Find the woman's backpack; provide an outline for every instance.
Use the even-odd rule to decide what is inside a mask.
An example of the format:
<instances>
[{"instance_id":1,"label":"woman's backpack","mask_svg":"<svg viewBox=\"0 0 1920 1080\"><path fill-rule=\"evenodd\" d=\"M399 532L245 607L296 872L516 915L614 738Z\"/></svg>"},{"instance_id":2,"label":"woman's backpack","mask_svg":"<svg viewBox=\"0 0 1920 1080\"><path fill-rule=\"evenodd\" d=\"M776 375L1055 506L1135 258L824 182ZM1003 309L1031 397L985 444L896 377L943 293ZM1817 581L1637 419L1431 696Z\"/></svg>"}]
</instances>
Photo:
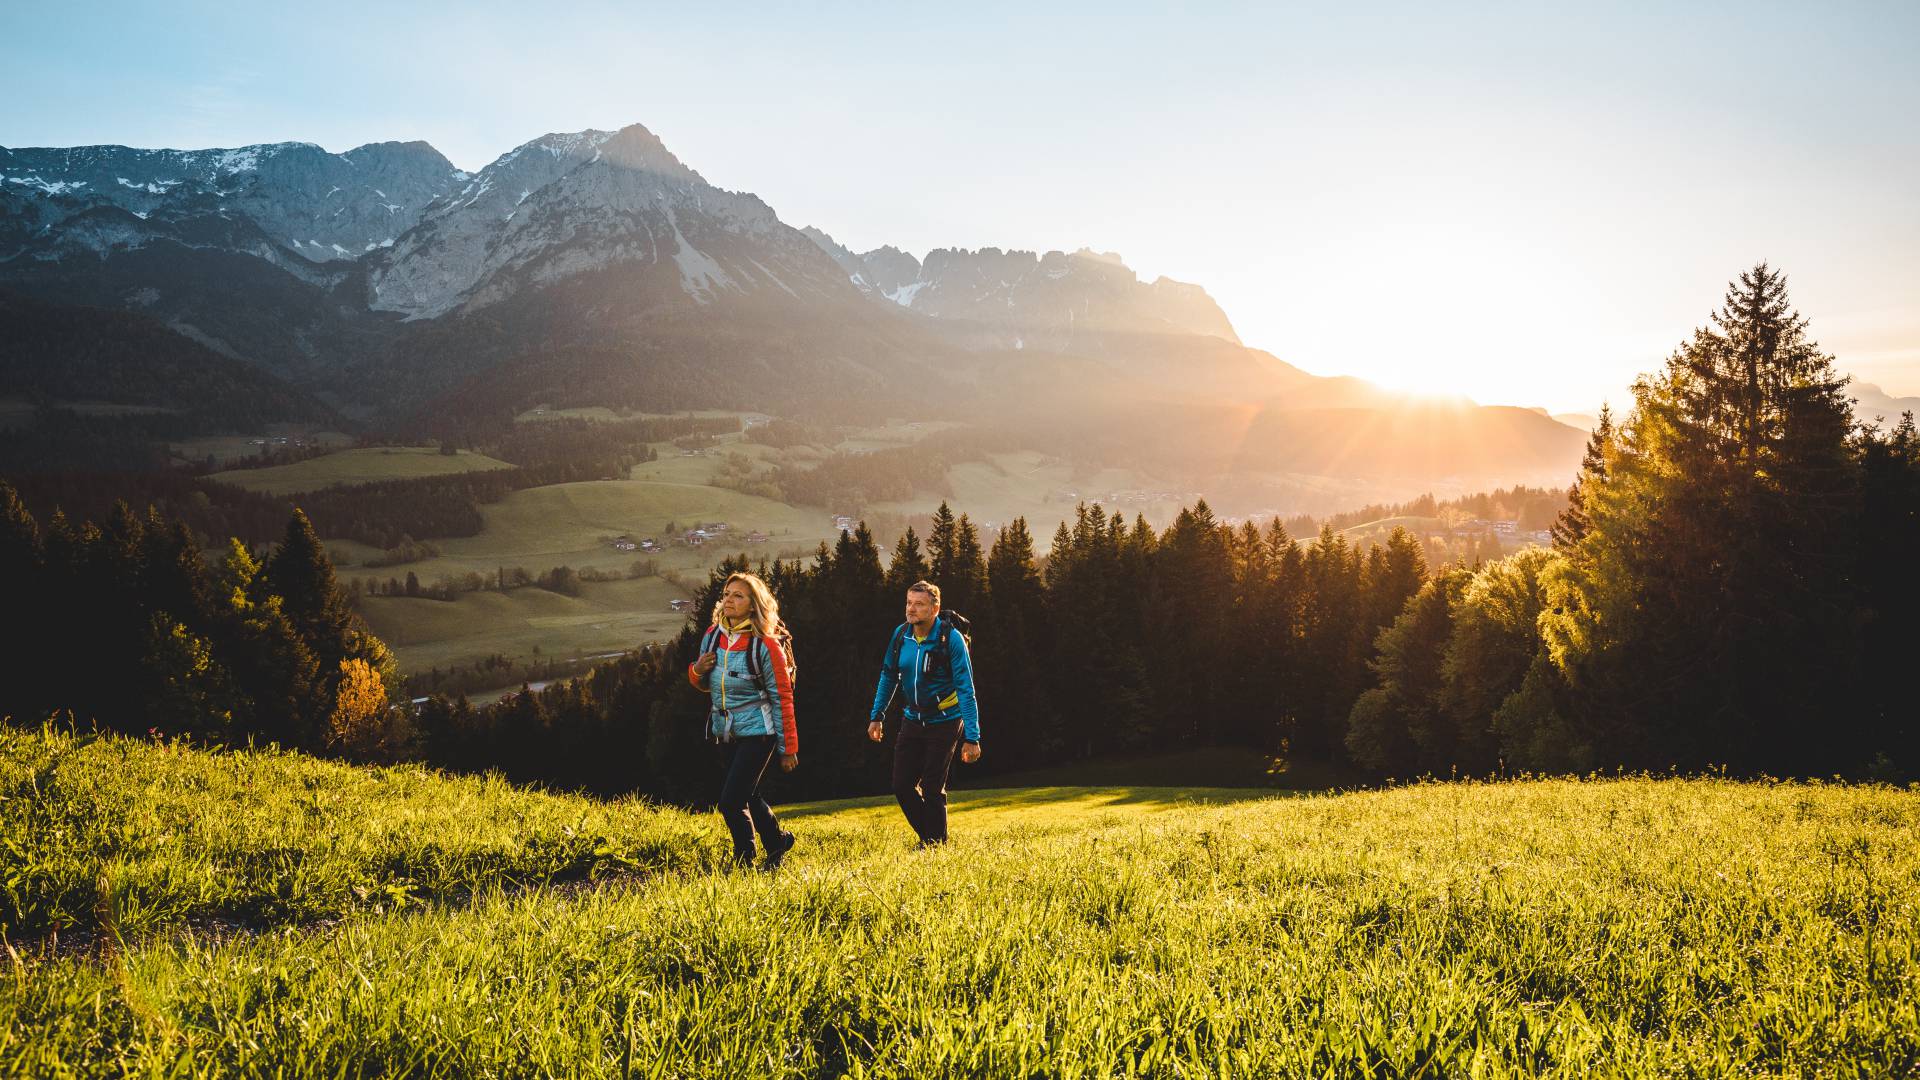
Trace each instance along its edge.
<instances>
[{"instance_id":1,"label":"woman's backpack","mask_svg":"<svg viewBox=\"0 0 1920 1080\"><path fill-rule=\"evenodd\" d=\"M746 661L749 675L764 700L771 701L771 690L760 668L757 650L750 646L746 650ZM797 680L797 667L794 656L791 635L783 633L779 638L790 686ZM703 637L700 652L705 653L714 652L718 643L719 628L711 625ZM757 636L759 631L755 628L752 632Z\"/></svg>"}]
</instances>

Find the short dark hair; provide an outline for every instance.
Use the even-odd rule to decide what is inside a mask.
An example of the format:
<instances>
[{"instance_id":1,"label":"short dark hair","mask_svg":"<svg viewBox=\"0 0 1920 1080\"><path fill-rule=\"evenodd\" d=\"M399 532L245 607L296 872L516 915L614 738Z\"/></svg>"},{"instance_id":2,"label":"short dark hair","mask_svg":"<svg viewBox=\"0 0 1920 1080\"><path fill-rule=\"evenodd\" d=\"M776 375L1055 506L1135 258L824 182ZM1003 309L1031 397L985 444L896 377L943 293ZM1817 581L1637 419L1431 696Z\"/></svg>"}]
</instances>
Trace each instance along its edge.
<instances>
[{"instance_id":1,"label":"short dark hair","mask_svg":"<svg viewBox=\"0 0 1920 1080\"><path fill-rule=\"evenodd\" d=\"M907 587L907 592L921 592L928 595L937 608L941 602L941 594L939 586L925 580L919 580Z\"/></svg>"}]
</instances>

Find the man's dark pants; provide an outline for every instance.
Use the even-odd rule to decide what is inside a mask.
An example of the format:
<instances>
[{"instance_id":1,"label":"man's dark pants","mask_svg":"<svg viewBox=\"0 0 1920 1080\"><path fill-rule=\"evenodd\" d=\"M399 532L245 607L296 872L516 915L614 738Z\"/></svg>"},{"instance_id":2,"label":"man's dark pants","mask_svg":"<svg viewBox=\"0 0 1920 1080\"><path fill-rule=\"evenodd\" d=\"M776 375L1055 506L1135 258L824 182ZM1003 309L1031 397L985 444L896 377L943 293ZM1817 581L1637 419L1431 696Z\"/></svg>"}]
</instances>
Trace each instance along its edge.
<instances>
[{"instance_id":1,"label":"man's dark pants","mask_svg":"<svg viewBox=\"0 0 1920 1080\"><path fill-rule=\"evenodd\" d=\"M732 742L719 744L727 767L717 807L731 834L736 858L750 861L755 853L753 834L757 831L770 852L780 833L779 825L768 803L757 791L758 785L777 748L778 738L772 735L742 736Z\"/></svg>"},{"instance_id":2,"label":"man's dark pants","mask_svg":"<svg viewBox=\"0 0 1920 1080\"><path fill-rule=\"evenodd\" d=\"M960 739L962 724L957 720L943 723L927 724L902 717L894 748L893 790L910 824L924 843L939 843L947 840L947 806L946 787L952 761Z\"/></svg>"}]
</instances>

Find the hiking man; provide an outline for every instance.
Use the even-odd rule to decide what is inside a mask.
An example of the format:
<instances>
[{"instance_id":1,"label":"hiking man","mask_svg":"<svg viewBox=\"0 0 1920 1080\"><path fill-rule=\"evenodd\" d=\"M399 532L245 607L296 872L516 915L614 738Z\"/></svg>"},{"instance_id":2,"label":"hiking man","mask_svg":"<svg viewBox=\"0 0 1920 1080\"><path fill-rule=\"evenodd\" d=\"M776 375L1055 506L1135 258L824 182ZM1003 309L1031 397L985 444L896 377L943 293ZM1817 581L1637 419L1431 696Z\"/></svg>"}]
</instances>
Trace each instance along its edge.
<instances>
[{"instance_id":1,"label":"hiking man","mask_svg":"<svg viewBox=\"0 0 1920 1080\"><path fill-rule=\"evenodd\" d=\"M909 586L906 595L905 622L894 631L884 656L867 734L875 743L884 739L882 719L896 692L904 688L906 705L894 745L893 790L922 848L947 842L946 783L957 744L962 762L975 763L981 755L977 707L967 638L953 616L941 613L939 587L922 579Z\"/></svg>"}]
</instances>

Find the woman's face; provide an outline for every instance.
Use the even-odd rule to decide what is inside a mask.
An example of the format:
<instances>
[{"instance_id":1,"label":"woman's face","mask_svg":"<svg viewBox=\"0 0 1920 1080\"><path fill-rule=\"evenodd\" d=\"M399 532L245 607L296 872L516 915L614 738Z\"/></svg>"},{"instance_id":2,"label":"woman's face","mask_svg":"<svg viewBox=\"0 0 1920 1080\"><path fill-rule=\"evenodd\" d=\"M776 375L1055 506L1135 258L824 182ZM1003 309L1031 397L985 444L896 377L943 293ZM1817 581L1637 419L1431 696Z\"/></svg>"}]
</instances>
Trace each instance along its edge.
<instances>
[{"instance_id":1,"label":"woman's face","mask_svg":"<svg viewBox=\"0 0 1920 1080\"><path fill-rule=\"evenodd\" d=\"M731 622L737 622L747 618L752 613L752 600L748 587L742 582L735 581L727 584L724 589L721 604L722 615Z\"/></svg>"}]
</instances>

